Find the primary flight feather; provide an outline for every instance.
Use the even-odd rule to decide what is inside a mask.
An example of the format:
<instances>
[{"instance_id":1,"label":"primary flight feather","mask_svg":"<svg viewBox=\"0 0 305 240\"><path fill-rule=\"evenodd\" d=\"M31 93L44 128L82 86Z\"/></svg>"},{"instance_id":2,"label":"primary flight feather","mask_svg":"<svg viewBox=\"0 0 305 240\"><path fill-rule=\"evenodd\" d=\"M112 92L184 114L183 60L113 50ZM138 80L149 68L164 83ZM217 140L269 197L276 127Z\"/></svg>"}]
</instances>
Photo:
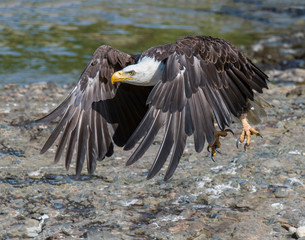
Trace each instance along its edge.
<instances>
[{"instance_id":1,"label":"primary flight feather","mask_svg":"<svg viewBox=\"0 0 305 240\"><path fill-rule=\"evenodd\" d=\"M241 143L247 138L245 146L250 146L250 138L252 134L260 135L247 121L247 113L253 119L258 119L256 112L261 111L262 105L256 94L262 92L263 88L267 88L268 77L246 57L231 44L224 40L216 38L203 36L191 36L178 39L175 43L153 47L138 55L131 55L105 45L99 47L94 53L92 58L83 72L77 85L68 96L54 111L36 122L41 123L47 123L60 116L60 121L42 148L41 153L47 151L61 134L55 156L55 162L59 161L65 150L65 163L68 170L75 150L76 152L76 173L79 177L86 159L88 172L92 174L96 167L96 162L112 155L113 151L113 143L130 151L140 141L138 146L134 151L127 162L127 166L140 159L153 142L160 129L164 127L164 136L153 164L148 174L148 179L156 175L170 155L170 161L164 179L169 179L174 173L185 148L187 137L193 135L196 152L201 152L206 141L213 157L216 153L216 149L220 147L219 136L226 136L226 128L231 125L233 116L240 118L243 128L240 139ZM216 130L216 124L221 131Z\"/></svg>"}]
</instances>

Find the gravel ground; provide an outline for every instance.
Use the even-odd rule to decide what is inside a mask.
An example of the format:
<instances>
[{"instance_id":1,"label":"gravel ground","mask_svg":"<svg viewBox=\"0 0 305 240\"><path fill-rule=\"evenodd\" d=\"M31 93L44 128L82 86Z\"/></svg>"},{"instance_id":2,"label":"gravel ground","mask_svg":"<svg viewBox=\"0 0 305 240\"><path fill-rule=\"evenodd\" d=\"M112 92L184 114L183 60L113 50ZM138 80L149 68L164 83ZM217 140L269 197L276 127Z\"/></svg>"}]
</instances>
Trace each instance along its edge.
<instances>
[{"instance_id":1,"label":"gravel ground","mask_svg":"<svg viewBox=\"0 0 305 240\"><path fill-rule=\"evenodd\" d=\"M93 176L88 176L84 170L81 179L74 179L74 164L69 171L65 171L63 161L53 165L54 147L42 156L39 152L55 124L35 126L30 121L42 116L54 108L70 92L71 86L60 86L44 82L22 86L11 84L0 86L0 239L87 239L261 239L293 239L305 236L305 140L305 70L300 68L285 70L271 70L266 72L270 77L270 89L264 92L263 97L272 105L262 123L256 126L264 138L253 138L251 146L246 152L235 147L235 140L240 133L240 125L236 124L232 126L235 136L231 135L222 140L221 153L212 162L206 150L200 154L194 153L193 139L189 138L187 147L175 174L168 182L163 182L164 169L152 180L146 181L147 171L151 165L162 135L157 136L156 142L140 161L129 167L124 167L130 153L117 148L113 156L98 163L97 170Z\"/></svg>"}]
</instances>

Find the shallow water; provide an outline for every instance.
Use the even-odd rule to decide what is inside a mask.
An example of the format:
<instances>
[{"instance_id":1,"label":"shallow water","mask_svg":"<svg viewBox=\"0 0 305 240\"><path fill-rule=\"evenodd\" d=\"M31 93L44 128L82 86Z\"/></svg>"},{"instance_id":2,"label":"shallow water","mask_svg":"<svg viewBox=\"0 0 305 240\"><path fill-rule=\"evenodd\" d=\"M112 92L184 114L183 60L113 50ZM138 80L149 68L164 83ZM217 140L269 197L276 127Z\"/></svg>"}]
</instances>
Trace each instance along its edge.
<instances>
[{"instance_id":1,"label":"shallow water","mask_svg":"<svg viewBox=\"0 0 305 240\"><path fill-rule=\"evenodd\" d=\"M179 36L188 35L210 35L224 38L239 46L248 45L266 36L288 32L295 28L304 27L305 17L305 2L301 0L279 0L253 1L247 0L207 1L191 0L193 1L171 0L140 1L132 0L91 1L9 0L0 2L0 84L9 83L25 84L30 82L49 81L60 83L69 83L76 81L93 52L99 45L108 44L127 52L132 53L140 52L151 46L175 41Z\"/></svg>"}]
</instances>

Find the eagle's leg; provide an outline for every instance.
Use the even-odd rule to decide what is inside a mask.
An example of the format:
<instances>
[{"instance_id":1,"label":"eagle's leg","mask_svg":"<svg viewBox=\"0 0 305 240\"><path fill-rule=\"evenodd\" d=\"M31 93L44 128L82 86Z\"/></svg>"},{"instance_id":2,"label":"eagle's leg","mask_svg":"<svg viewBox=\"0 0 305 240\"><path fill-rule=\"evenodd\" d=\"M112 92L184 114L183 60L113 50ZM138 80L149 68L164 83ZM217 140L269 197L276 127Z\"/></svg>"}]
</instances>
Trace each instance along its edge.
<instances>
[{"instance_id":1,"label":"eagle's leg","mask_svg":"<svg viewBox=\"0 0 305 240\"><path fill-rule=\"evenodd\" d=\"M230 132L234 135L233 131L230 129L226 129L223 131L217 131L216 128L214 132L215 140L215 141L213 145L208 145L207 149L211 154L211 158L213 159L214 155L215 157L217 152L221 153L216 149L219 149L221 145L220 141L220 137L226 137L228 133L229 132Z\"/></svg>"},{"instance_id":2,"label":"eagle's leg","mask_svg":"<svg viewBox=\"0 0 305 240\"><path fill-rule=\"evenodd\" d=\"M243 143L246 137L246 142L244 146L245 151L246 149L250 144L251 140L251 135L256 134L254 135L262 137L259 132L254 129L248 122L246 118L247 114L242 114L241 117L242 128L242 132L240 136L239 141L241 143ZM238 148L238 140L236 144Z\"/></svg>"}]
</instances>

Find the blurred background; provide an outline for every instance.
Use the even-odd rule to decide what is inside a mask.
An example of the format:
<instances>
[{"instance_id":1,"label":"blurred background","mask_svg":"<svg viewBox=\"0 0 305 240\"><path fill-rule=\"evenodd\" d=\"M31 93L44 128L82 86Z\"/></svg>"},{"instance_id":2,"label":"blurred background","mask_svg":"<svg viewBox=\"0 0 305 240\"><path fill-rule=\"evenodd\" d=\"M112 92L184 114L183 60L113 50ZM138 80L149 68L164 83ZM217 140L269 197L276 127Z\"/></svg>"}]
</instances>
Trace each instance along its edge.
<instances>
[{"instance_id":1,"label":"blurred background","mask_svg":"<svg viewBox=\"0 0 305 240\"><path fill-rule=\"evenodd\" d=\"M263 39L270 39L264 45L268 44L272 47L281 48L285 39L277 39L271 36L300 37L292 35L305 27L305 0L224 0L220 1L204 0L193 0L189 1L175 0L146 0L142 1L130 0L95 0L91 1L69 0L62 1L56 0L9 0L5 1L0 0L0 85L11 83L25 84L33 82L50 81L61 84L75 82L86 65L95 49L102 44L107 44L129 53L138 53L152 46L172 42L181 36L190 35L209 35L226 39L236 45L248 54L264 49L261 45L256 45ZM303 57L299 56L299 61L293 63L299 67L304 65ZM270 58L276 58L273 54Z\"/></svg>"}]
</instances>

